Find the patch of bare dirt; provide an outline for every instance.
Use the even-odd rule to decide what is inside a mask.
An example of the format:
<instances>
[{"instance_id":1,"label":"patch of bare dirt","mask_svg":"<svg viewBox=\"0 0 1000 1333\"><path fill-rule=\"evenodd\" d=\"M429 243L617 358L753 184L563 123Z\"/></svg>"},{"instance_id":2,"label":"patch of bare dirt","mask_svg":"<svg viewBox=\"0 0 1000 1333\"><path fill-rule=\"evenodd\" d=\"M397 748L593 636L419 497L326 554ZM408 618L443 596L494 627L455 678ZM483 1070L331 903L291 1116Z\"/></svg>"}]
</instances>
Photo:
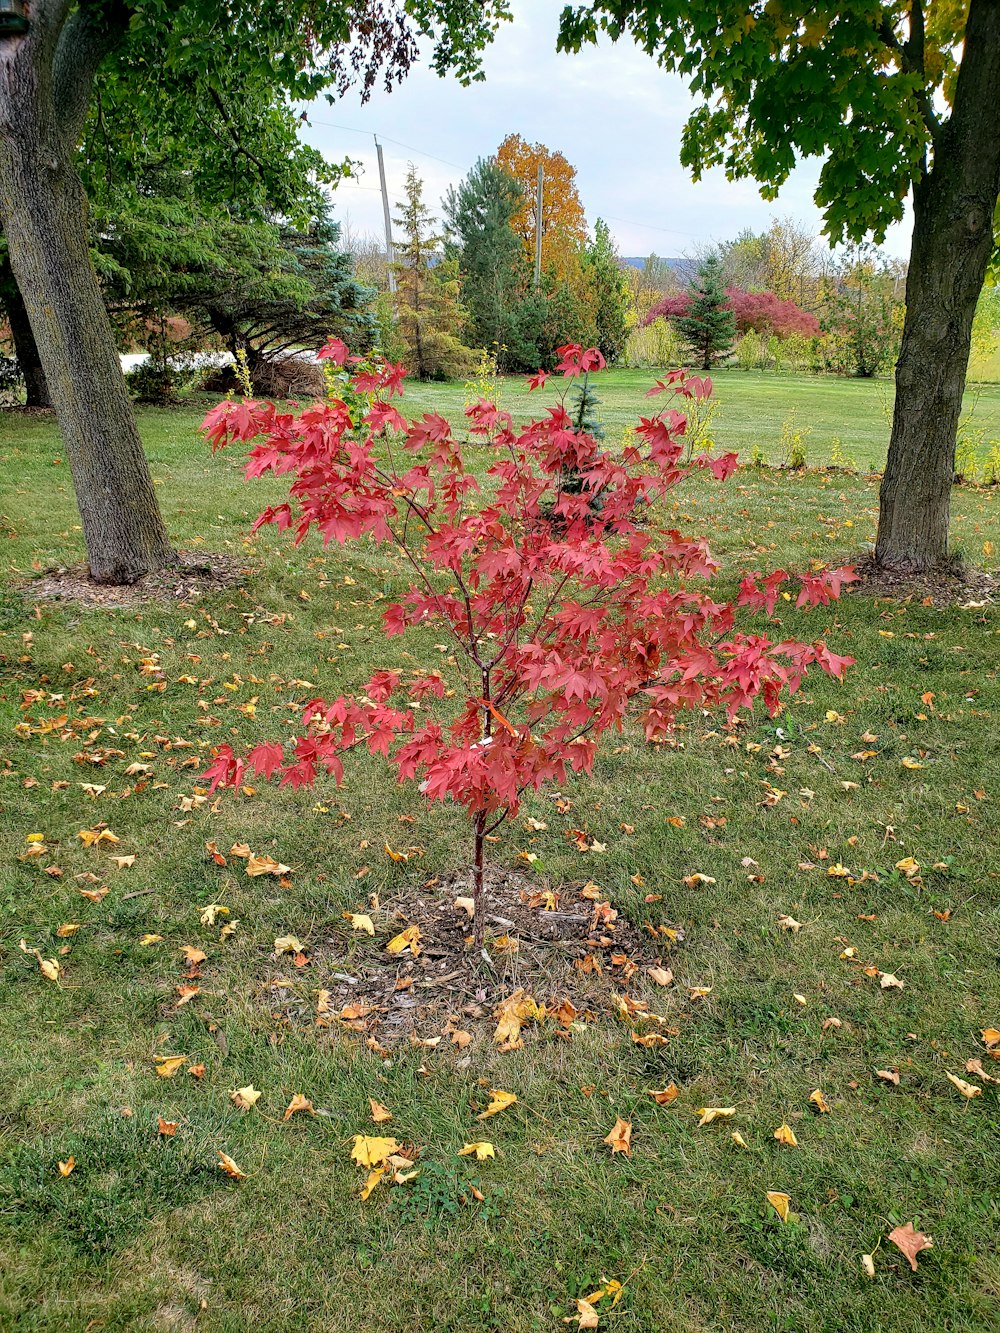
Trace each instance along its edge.
<instances>
[{"instance_id":1,"label":"patch of bare dirt","mask_svg":"<svg viewBox=\"0 0 1000 1333\"><path fill-rule=\"evenodd\" d=\"M576 1018L591 1019L601 1010L632 1019L642 1044L653 1045L669 1031L641 1000L617 998L636 986L670 984L668 956L685 938L680 928L649 923L640 931L610 905L603 892L591 884L576 883L552 891L516 871L495 868L487 871L489 911L484 949L474 948L470 911L472 886L468 868L398 894L369 914L376 931L374 938L352 928L349 922L332 922L314 935L304 962L310 980L290 976L289 960L276 960L265 982L266 1002L274 1018L293 1026L342 1026L365 1035L374 1048L403 1041L431 1046L450 1042L462 1049L475 1029L494 1031L505 1010L524 1006L523 1023L551 1023L565 1031ZM417 928L416 944L390 954L389 940Z\"/></svg>"},{"instance_id":2,"label":"patch of bare dirt","mask_svg":"<svg viewBox=\"0 0 1000 1333\"><path fill-rule=\"evenodd\" d=\"M145 576L132 585L117 586L100 584L93 580L86 563L51 569L21 585L21 593L30 600L56 600L90 608L99 607L128 609L155 602L192 603L204 595L237 585L245 578L248 568L244 563L220 554L181 552L175 564Z\"/></svg>"},{"instance_id":3,"label":"patch of bare dirt","mask_svg":"<svg viewBox=\"0 0 1000 1333\"><path fill-rule=\"evenodd\" d=\"M991 605L1000 600L1000 576L978 568L920 573L906 573L886 570L876 565L870 556L863 556L853 563L860 580L844 587L847 594L869 598L902 601L916 599L925 605L937 607L958 606L967 609L977 609Z\"/></svg>"}]
</instances>

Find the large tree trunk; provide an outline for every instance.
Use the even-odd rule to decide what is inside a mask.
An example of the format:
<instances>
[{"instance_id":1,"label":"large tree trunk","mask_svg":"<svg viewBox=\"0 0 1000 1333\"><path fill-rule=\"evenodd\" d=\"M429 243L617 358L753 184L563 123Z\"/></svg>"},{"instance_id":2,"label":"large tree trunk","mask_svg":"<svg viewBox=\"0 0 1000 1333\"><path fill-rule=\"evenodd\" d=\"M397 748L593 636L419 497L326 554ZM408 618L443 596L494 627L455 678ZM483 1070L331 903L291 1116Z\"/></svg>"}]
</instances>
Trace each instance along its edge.
<instances>
[{"instance_id":1,"label":"large tree trunk","mask_svg":"<svg viewBox=\"0 0 1000 1333\"><path fill-rule=\"evenodd\" d=\"M43 368L25 306L9 263L6 257L0 265L0 301L10 328L16 358L26 386L26 406L30 408L48 408L52 406Z\"/></svg>"},{"instance_id":2,"label":"large tree trunk","mask_svg":"<svg viewBox=\"0 0 1000 1333\"><path fill-rule=\"evenodd\" d=\"M875 556L878 565L907 573L947 567L950 508L957 434L970 352L972 323L992 248L992 222L1000 185L1000 3L996 0L972 0L952 114L934 141L933 167L914 186L914 227L906 291L906 316L896 376L896 398L888 459L880 494L880 514Z\"/></svg>"},{"instance_id":3,"label":"large tree trunk","mask_svg":"<svg viewBox=\"0 0 1000 1333\"><path fill-rule=\"evenodd\" d=\"M67 6L42 2L32 6L32 28L27 37L0 40L0 208L13 271L25 303L71 467L92 577L103 583L129 583L175 559L161 515L121 370L110 324L87 247L84 193L72 159L97 57L88 68L88 33L77 26L88 21L86 9L65 20Z\"/></svg>"}]
</instances>

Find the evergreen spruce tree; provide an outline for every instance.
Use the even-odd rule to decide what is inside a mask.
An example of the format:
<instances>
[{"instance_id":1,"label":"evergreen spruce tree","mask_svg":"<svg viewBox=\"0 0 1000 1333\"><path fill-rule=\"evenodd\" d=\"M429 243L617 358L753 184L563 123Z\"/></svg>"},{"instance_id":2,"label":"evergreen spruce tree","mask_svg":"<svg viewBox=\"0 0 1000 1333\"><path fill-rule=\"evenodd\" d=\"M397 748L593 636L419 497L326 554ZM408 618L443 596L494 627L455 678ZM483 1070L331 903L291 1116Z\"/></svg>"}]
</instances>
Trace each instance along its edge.
<instances>
[{"instance_id":1,"label":"evergreen spruce tree","mask_svg":"<svg viewBox=\"0 0 1000 1333\"><path fill-rule=\"evenodd\" d=\"M462 302L467 314L465 337L470 345L484 348L495 357L501 372L535 371L551 350L540 345L546 302L534 298L531 273L522 242L511 223L521 206L523 189L493 158L480 159L456 189L450 189L445 200L447 235L445 254L457 261L461 279Z\"/></svg>"},{"instance_id":2,"label":"evergreen spruce tree","mask_svg":"<svg viewBox=\"0 0 1000 1333\"><path fill-rule=\"evenodd\" d=\"M423 201L423 184L411 162L407 175L405 204L394 220L404 239L396 246L399 259L395 267L398 285L397 304L398 331L406 347L405 361L412 375L421 380L451 378L465 374L472 366L473 354L453 332L464 324L465 314L459 303L458 265L456 260L441 257L441 237L431 231L435 220Z\"/></svg>"},{"instance_id":3,"label":"evergreen spruce tree","mask_svg":"<svg viewBox=\"0 0 1000 1333\"><path fill-rule=\"evenodd\" d=\"M691 351L697 364L704 370L709 370L731 350L736 334L735 318L723 286L722 264L718 256L713 254L704 260L688 289L690 304L687 315L677 317L675 322L678 332Z\"/></svg>"},{"instance_id":4,"label":"evergreen spruce tree","mask_svg":"<svg viewBox=\"0 0 1000 1333\"><path fill-rule=\"evenodd\" d=\"M585 268L588 279L596 329L596 344L609 366L614 365L624 349L628 334L626 315L628 304L628 291L618 256L607 225L602 219L598 218L595 225L595 237L585 254Z\"/></svg>"}]
</instances>

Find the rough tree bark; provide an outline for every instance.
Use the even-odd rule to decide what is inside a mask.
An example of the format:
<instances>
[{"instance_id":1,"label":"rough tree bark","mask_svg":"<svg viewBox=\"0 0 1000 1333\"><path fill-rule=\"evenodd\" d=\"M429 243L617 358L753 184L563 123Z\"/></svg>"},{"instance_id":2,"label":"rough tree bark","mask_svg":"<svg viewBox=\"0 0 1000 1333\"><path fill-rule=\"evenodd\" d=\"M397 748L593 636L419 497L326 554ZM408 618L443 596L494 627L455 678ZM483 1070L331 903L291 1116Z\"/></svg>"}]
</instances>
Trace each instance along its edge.
<instances>
[{"instance_id":1,"label":"rough tree bark","mask_svg":"<svg viewBox=\"0 0 1000 1333\"><path fill-rule=\"evenodd\" d=\"M26 388L26 406L30 408L48 408L52 406L43 368L25 306L9 263L9 259L5 258L0 264L0 305L9 326L15 354Z\"/></svg>"},{"instance_id":2,"label":"rough tree bark","mask_svg":"<svg viewBox=\"0 0 1000 1333\"><path fill-rule=\"evenodd\" d=\"M888 459L880 494L880 514L875 556L877 565L902 572L920 572L949 565L948 536L957 433L970 353L972 323L993 245L992 221L1000 187L1000 3L996 0L972 0L951 116L933 137L933 165L914 185L914 227L906 289L906 316L896 376L896 398Z\"/></svg>"},{"instance_id":3,"label":"rough tree bark","mask_svg":"<svg viewBox=\"0 0 1000 1333\"><path fill-rule=\"evenodd\" d=\"M34 0L28 35L0 40L0 209L11 265L25 303L70 463L92 577L103 583L129 583L175 559L158 504L122 374L109 320L88 251L85 196L73 160L98 64L122 31L113 26L118 16L102 9L97 27L93 12L84 6L70 14L69 0Z\"/></svg>"}]
</instances>

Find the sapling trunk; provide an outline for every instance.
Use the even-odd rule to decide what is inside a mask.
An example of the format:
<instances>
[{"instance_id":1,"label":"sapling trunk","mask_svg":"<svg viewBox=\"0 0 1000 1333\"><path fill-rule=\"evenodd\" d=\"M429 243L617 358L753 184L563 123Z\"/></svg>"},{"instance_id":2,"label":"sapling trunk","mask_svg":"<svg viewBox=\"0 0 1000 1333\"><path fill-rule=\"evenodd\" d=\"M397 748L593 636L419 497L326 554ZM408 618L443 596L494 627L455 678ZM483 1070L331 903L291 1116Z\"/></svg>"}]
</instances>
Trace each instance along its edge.
<instances>
[{"instance_id":1,"label":"sapling trunk","mask_svg":"<svg viewBox=\"0 0 1000 1333\"><path fill-rule=\"evenodd\" d=\"M477 949L484 945L486 906L484 884L484 847L486 823L486 815L484 811L477 811L474 820L473 903L474 907L474 942Z\"/></svg>"}]
</instances>

